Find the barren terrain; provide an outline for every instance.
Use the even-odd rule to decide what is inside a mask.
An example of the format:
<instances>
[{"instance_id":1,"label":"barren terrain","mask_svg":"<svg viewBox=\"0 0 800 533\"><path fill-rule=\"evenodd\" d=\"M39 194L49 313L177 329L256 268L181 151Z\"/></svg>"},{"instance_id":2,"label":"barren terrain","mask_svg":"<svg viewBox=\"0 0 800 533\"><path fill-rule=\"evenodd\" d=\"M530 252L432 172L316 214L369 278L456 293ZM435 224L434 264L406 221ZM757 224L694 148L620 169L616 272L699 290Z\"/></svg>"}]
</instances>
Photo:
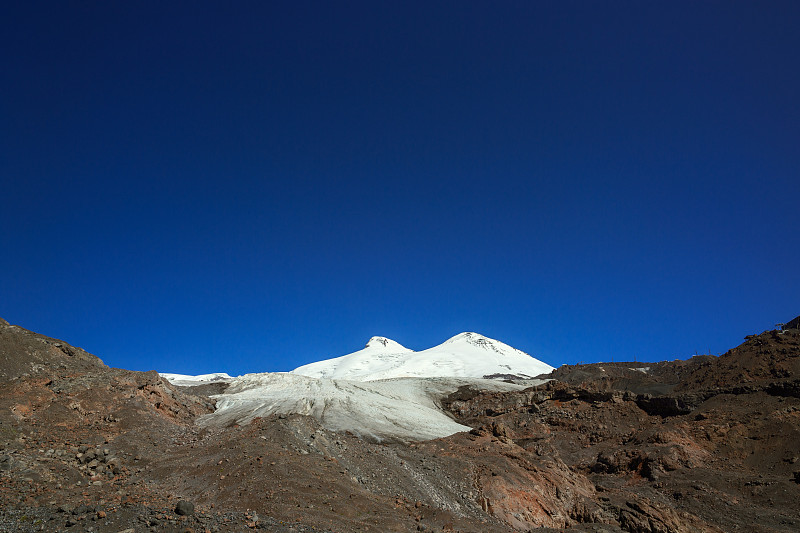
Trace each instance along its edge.
<instances>
[{"instance_id":1,"label":"barren terrain","mask_svg":"<svg viewBox=\"0 0 800 533\"><path fill-rule=\"evenodd\" d=\"M466 387L441 400L456 421L474 429L444 438L411 444L371 442L349 433L325 430L314 418L298 415L272 415L241 426L208 427L195 424L198 418L213 411L217 387L177 389L154 372L142 373L110 368L82 349L0 322L0 531L90 531L94 532L189 531L461 531L465 532L538 530L660 532L731 531L799 531L800 522L800 330L757 334L722 356L652 364L623 363L563 366L551 374L555 381L518 391L482 392Z\"/></svg>"}]
</instances>

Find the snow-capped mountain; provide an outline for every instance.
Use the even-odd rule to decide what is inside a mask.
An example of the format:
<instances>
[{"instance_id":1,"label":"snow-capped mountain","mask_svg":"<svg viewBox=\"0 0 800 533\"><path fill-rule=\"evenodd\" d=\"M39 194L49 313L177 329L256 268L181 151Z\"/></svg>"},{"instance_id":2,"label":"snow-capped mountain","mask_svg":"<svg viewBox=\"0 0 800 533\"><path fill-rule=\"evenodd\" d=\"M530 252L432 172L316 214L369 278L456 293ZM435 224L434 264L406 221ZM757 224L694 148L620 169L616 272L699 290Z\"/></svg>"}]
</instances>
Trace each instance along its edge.
<instances>
[{"instance_id":1,"label":"snow-capped mountain","mask_svg":"<svg viewBox=\"0 0 800 533\"><path fill-rule=\"evenodd\" d=\"M435 347L416 352L386 337L373 337L362 350L347 355L302 366L289 373L271 373L249 374L233 378L225 374L209 374L201 376L161 374L175 385L190 386L219 382L228 384L223 393L212 396L216 401L216 412L202 417L201 424L226 426L232 423L246 424L256 417L265 417L275 414L300 414L315 417L326 428L338 431L350 431L360 436L379 441L385 440L416 441L441 437L469 429L457 423L441 409L440 399L465 386L480 390L509 391L543 383L548 380L535 380L520 384L508 383L484 376L512 375L528 379L551 372L553 367L501 342L476 333L465 332L456 336Z\"/></svg>"},{"instance_id":2,"label":"snow-capped mountain","mask_svg":"<svg viewBox=\"0 0 800 533\"><path fill-rule=\"evenodd\" d=\"M530 378L553 371L554 367L504 343L473 332L463 332L437 346L416 352L386 337L372 337L364 349L350 354L305 365L295 369L291 373L312 377L361 381L370 381L402 377L472 377L479 378L495 375L512 375Z\"/></svg>"}]
</instances>

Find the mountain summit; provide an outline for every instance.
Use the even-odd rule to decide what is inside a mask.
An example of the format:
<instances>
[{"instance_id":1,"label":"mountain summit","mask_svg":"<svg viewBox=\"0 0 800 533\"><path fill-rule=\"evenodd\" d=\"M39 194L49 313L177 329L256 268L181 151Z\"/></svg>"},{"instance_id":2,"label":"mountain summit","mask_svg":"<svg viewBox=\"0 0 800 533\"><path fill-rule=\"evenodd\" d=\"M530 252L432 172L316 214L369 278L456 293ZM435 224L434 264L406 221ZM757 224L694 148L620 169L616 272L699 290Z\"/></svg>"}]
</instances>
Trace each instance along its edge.
<instances>
[{"instance_id":1,"label":"mountain summit","mask_svg":"<svg viewBox=\"0 0 800 533\"><path fill-rule=\"evenodd\" d=\"M396 351L400 353L405 352L410 352L412 351L393 340L379 336L374 336L369 340L365 346L365 349L370 348L377 350L393 352Z\"/></svg>"},{"instance_id":2,"label":"mountain summit","mask_svg":"<svg viewBox=\"0 0 800 533\"><path fill-rule=\"evenodd\" d=\"M372 337L363 349L350 354L305 365L290 372L310 377L367 381L404 377L481 377L499 375L513 375L525 378L551 372L555 368L504 343L473 332L463 332L437 346L417 352L409 349L390 339L383 337Z\"/></svg>"}]
</instances>

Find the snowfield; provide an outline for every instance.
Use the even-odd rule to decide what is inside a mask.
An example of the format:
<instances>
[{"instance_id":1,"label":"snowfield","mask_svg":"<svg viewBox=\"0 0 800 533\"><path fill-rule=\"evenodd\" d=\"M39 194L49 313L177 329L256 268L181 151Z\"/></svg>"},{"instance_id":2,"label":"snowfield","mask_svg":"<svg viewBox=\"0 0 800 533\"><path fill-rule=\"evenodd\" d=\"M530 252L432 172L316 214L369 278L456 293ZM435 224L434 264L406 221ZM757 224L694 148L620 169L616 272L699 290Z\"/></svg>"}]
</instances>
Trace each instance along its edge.
<instances>
[{"instance_id":1,"label":"snowfield","mask_svg":"<svg viewBox=\"0 0 800 533\"><path fill-rule=\"evenodd\" d=\"M329 430L348 431L371 440L420 441L443 437L471 429L454 421L441 407L440 400L465 385L477 390L512 391L547 382L532 378L553 371L553 367L501 342L476 333L464 332L430 349L415 352L386 337L372 337L363 350L346 355L305 365L287 373L255 373L234 378L224 373L189 376L177 374L160 374L175 385L190 386L223 381L229 385L224 393L211 397L216 400L216 411L199 419L201 425L247 424L255 418L278 414L298 414L312 416ZM485 378L485 376L514 376L528 381L523 385Z\"/></svg>"},{"instance_id":2,"label":"snowfield","mask_svg":"<svg viewBox=\"0 0 800 533\"><path fill-rule=\"evenodd\" d=\"M229 382L233 380L234 378L226 373L217 373L198 375L194 376L181 374L167 373L159 373L160 376L176 386L191 386L202 385L210 383Z\"/></svg>"}]
</instances>

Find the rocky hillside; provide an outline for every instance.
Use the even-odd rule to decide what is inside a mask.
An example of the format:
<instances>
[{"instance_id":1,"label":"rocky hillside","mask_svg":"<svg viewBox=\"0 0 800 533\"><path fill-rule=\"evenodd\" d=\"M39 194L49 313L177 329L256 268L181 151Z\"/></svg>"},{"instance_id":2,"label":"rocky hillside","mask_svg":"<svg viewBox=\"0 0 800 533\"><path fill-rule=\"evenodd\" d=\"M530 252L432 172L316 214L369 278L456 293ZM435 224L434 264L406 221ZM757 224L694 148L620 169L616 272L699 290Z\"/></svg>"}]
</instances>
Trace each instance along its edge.
<instances>
[{"instance_id":1,"label":"rocky hillside","mask_svg":"<svg viewBox=\"0 0 800 533\"><path fill-rule=\"evenodd\" d=\"M722 356L655 364L603 364L563 367L554 372L555 382L516 391L482 392L466 387L441 400L456 421L474 429L445 438L410 444L368 442L346 432L330 432L309 416L274 414L243 425L199 427L195 420L214 409L210 398L171 386L154 372L142 373L108 368L92 356L71 357L72 346L3 323L0 378L0 531L85 531L116 533L123 531L463 531L605 531L609 532L796 531L800 529L800 401L797 392L800 332L765 332Z\"/></svg>"},{"instance_id":2,"label":"rocky hillside","mask_svg":"<svg viewBox=\"0 0 800 533\"><path fill-rule=\"evenodd\" d=\"M800 399L797 370L800 359L800 332L790 331L780 334L774 331L751 337L741 346L720 357L699 357L684 361L643 365L624 363L563 367L552 374L559 380L521 393L453 394L446 403L460 422L476 427L470 438L498 441L510 445L516 455L536 466L545 457L564 463L560 470L579 475L593 490L580 493L589 503L556 506L548 515L560 511L574 521L587 521L586 509L592 509L590 520L619 525L624 531L793 531L800 528ZM530 512L529 500L536 497L539 503L563 490L560 484L525 483L510 485L495 495L507 510L497 514L526 519L515 524L521 531L543 521Z\"/></svg>"},{"instance_id":3,"label":"rocky hillside","mask_svg":"<svg viewBox=\"0 0 800 533\"><path fill-rule=\"evenodd\" d=\"M10 379L48 373L59 370L83 371L105 367L101 360L80 348L74 347L62 341L34 333L18 326L12 325L0 317L0 380L5 381Z\"/></svg>"}]
</instances>

